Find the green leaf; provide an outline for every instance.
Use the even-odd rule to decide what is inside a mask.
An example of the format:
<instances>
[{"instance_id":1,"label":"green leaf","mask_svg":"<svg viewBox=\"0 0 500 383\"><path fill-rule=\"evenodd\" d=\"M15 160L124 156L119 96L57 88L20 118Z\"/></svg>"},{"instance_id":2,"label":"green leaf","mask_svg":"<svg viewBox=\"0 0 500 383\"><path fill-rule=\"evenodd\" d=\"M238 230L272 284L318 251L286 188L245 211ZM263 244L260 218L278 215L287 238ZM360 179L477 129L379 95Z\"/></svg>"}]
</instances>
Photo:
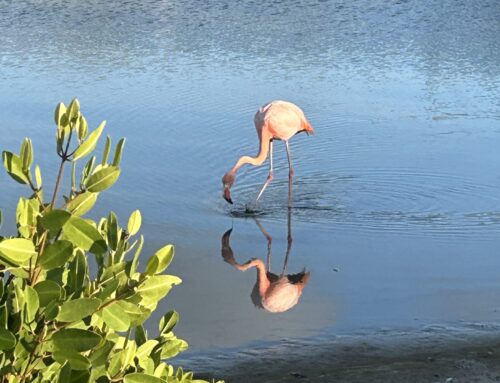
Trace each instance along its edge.
<instances>
[{"instance_id":1,"label":"green leaf","mask_svg":"<svg viewBox=\"0 0 500 383\"><path fill-rule=\"evenodd\" d=\"M59 306L57 301L51 301L46 305L45 312L45 318L47 321L51 321L55 319L58 314L60 310L60 306Z\"/></svg>"},{"instance_id":2,"label":"green leaf","mask_svg":"<svg viewBox=\"0 0 500 383\"><path fill-rule=\"evenodd\" d=\"M139 230L141 226L142 220L141 214L139 210L134 210L131 214L128 220L128 223L127 230L130 236L135 235Z\"/></svg>"},{"instance_id":3,"label":"green leaf","mask_svg":"<svg viewBox=\"0 0 500 383\"><path fill-rule=\"evenodd\" d=\"M87 330L67 328L68 329L63 329L53 334L52 339L53 343L58 350L65 351L75 351L80 352L87 351L92 349L99 344L101 340L101 336L91 331Z\"/></svg>"},{"instance_id":4,"label":"green leaf","mask_svg":"<svg viewBox=\"0 0 500 383\"><path fill-rule=\"evenodd\" d=\"M105 145L103 151L101 165L103 166L107 163L107 159L109 154L111 141L109 136L106 137Z\"/></svg>"},{"instance_id":5,"label":"green leaf","mask_svg":"<svg viewBox=\"0 0 500 383\"><path fill-rule=\"evenodd\" d=\"M124 378L124 383L166 383L166 381L155 376L142 373L129 373L131 374L127 374Z\"/></svg>"},{"instance_id":6,"label":"green leaf","mask_svg":"<svg viewBox=\"0 0 500 383\"><path fill-rule=\"evenodd\" d=\"M127 275L131 278L133 277L136 272L139 256L141 252L144 243L144 239L143 235L141 235L136 249L131 263L130 262L130 266L127 271Z\"/></svg>"},{"instance_id":7,"label":"green leaf","mask_svg":"<svg viewBox=\"0 0 500 383\"><path fill-rule=\"evenodd\" d=\"M80 194L73 199L67 202L66 207L74 216L82 216L92 208L97 200L98 193L94 193L87 191L81 194Z\"/></svg>"},{"instance_id":8,"label":"green leaf","mask_svg":"<svg viewBox=\"0 0 500 383\"><path fill-rule=\"evenodd\" d=\"M108 216L107 223L107 238L109 247L113 250L116 250L117 248L119 236L119 232L117 220L116 215L112 212L110 212Z\"/></svg>"},{"instance_id":9,"label":"green leaf","mask_svg":"<svg viewBox=\"0 0 500 383\"><path fill-rule=\"evenodd\" d=\"M136 343L139 346L143 344L147 341L147 336L146 331L145 331L143 326L141 325L135 327L134 336Z\"/></svg>"},{"instance_id":10,"label":"green leaf","mask_svg":"<svg viewBox=\"0 0 500 383\"><path fill-rule=\"evenodd\" d=\"M68 293L72 293L75 297L79 297L84 285L86 279L88 279L88 265L87 258L84 252L80 249L75 250L75 255L72 261L68 264L66 290Z\"/></svg>"},{"instance_id":11,"label":"green leaf","mask_svg":"<svg viewBox=\"0 0 500 383\"><path fill-rule=\"evenodd\" d=\"M99 192L104 190L110 187L115 183L118 178L120 173L120 169L114 166L107 166L109 167L102 168L94 172L88 179L86 183L86 187L88 191L95 192Z\"/></svg>"},{"instance_id":12,"label":"green leaf","mask_svg":"<svg viewBox=\"0 0 500 383\"><path fill-rule=\"evenodd\" d=\"M137 290L137 291L146 305L152 304L157 302L167 294L170 290L173 285L181 284L181 279L175 276L167 275L157 275L147 278Z\"/></svg>"},{"instance_id":13,"label":"green leaf","mask_svg":"<svg viewBox=\"0 0 500 383\"><path fill-rule=\"evenodd\" d=\"M91 132L85 141L83 141L75 151L73 155L73 161L78 159L84 157L93 151L102 132L107 121L103 121L95 130Z\"/></svg>"},{"instance_id":14,"label":"green leaf","mask_svg":"<svg viewBox=\"0 0 500 383\"><path fill-rule=\"evenodd\" d=\"M148 318L151 313L150 310L142 306L125 301L121 300L116 303L124 310L124 311L129 318L132 326L136 326L141 324Z\"/></svg>"},{"instance_id":15,"label":"green leaf","mask_svg":"<svg viewBox=\"0 0 500 383\"><path fill-rule=\"evenodd\" d=\"M106 252L107 246L103 238L97 229L91 224L82 218L76 217L71 217L64 225L62 229L67 238L76 246L89 251L95 254L102 254Z\"/></svg>"},{"instance_id":16,"label":"green leaf","mask_svg":"<svg viewBox=\"0 0 500 383\"><path fill-rule=\"evenodd\" d=\"M117 303L119 302L115 302L105 307L102 311L102 317L105 323L112 329L116 331L127 331L131 324L130 318L122 307Z\"/></svg>"},{"instance_id":17,"label":"green leaf","mask_svg":"<svg viewBox=\"0 0 500 383\"><path fill-rule=\"evenodd\" d=\"M17 182L23 184L28 184L29 182L27 177L24 173L22 169L22 163L21 158L16 155L12 153L7 151L3 151L2 156L3 161L3 165L8 174Z\"/></svg>"},{"instance_id":18,"label":"green leaf","mask_svg":"<svg viewBox=\"0 0 500 383\"><path fill-rule=\"evenodd\" d=\"M79 119L79 123L77 132L78 134L78 138L80 141L84 139L86 136L88 132L88 125L86 120L84 116L82 114Z\"/></svg>"},{"instance_id":19,"label":"green leaf","mask_svg":"<svg viewBox=\"0 0 500 383\"><path fill-rule=\"evenodd\" d=\"M80 113L80 106L79 101L75 98L74 97L68 106L67 114L70 119L75 119L79 117Z\"/></svg>"},{"instance_id":20,"label":"green leaf","mask_svg":"<svg viewBox=\"0 0 500 383\"><path fill-rule=\"evenodd\" d=\"M21 160L23 173L26 173L31 165L33 160L33 152L32 143L30 139L29 138L25 138L21 145L20 152L20 158Z\"/></svg>"},{"instance_id":21,"label":"green leaf","mask_svg":"<svg viewBox=\"0 0 500 383\"><path fill-rule=\"evenodd\" d=\"M61 364L68 362L72 370L78 370L76 371L84 370L88 370L91 365L90 361L82 355L76 352L69 350L62 351L56 351L51 355L55 360Z\"/></svg>"},{"instance_id":22,"label":"green leaf","mask_svg":"<svg viewBox=\"0 0 500 383\"><path fill-rule=\"evenodd\" d=\"M62 125L62 123L61 121L63 117L66 112L66 108L64 104L65 103L60 102L55 108L54 117L55 124L58 126Z\"/></svg>"},{"instance_id":23,"label":"green leaf","mask_svg":"<svg viewBox=\"0 0 500 383\"><path fill-rule=\"evenodd\" d=\"M188 347L188 343L183 340L175 338L171 339L169 339L166 343L161 346L161 359L167 359L171 358L175 356L179 353L187 349Z\"/></svg>"},{"instance_id":24,"label":"green leaf","mask_svg":"<svg viewBox=\"0 0 500 383\"><path fill-rule=\"evenodd\" d=\"M179 319L179 314L174 310L172 310L164 315L160 321L159 328L160 335L164 335L172 331Z\"/></svg>"},{"instance_id":25,"label":"green leaf","mask_svg":"<svg viewBox=\"0 0 500 383\"><path fill-rule=\"evenodd\" d=\"M126 347L121 354L121 369L123 370L133 363L137 348L136 344L133 340L129 340Z\"/></svg>"},{"instance_id":26,"label":"green leaf","mask_svg":"<svg viewBox=\"0 0 500 383\"><path fill-rule=\"evenodd\" d=\"M42 185L42 178L40 168L37 164L35 167L35 177L36 185L37 189L41 189Z\"/></svg>"},{"instance_id":27,"label":"green leaf","mask_svg":"<svg viewBox=\"0 0 500 383\"><path fill-rule=\"evenodd\" d=\"M14 238L12 239L7 239L0 242L0 257L5 258L7 261L16 265L22 265L26 264L28 260L36 254L36 252L33 244L31 240L20 238Z\"/></svg>"},{"instance_id":28,"label":"green leaf","mask_svg":"<svg viewBox=\"0 0 500 383\"><path fill-rule=\"evenodd\" d=\"M14 348L16 344L16 337L11 332L6 329L2 327L0 327L0 350L8 350Z\"/></svg>"},{"instance_id":29,"label":"green leaf","mask_svg":"<svg viewBox=\"0 0 500 383\"><path fill-rule=\"evenodd\" d=\"M114 166L119 166L119 164L121 160L123 148L125 142L125 138L121 138L117 144L115 148L114 154L114 158L112 164Z\"/></svg>"},{"instance_id":30,"label":"green leaf","mask_svg":"<svg viewBox=\"0 0 500 383\"><path fill-rule=\"evenodd\" d=\"M64 210L60 210L56 209L57 210L52 210L40 218L39 222L44 229L49 230L53 234L57 233L71 217L70 213Z\"/></svg>"},{"instance_id":31,"label":"green leaf","mask_svg":"<svg viewBox=\"0 0 500 383\"><path fill-rule=\"evenodd\" d=\"M40 305L39 300L38 294L34 288L30 286L25 286L24 293L26 302L26 306L25 317L29 323L33 321Z\"/></svg>"},{"instance_id":32,"label":"green leaf","mask_svg":"<svg viewBox=\"0 0 500 383\"><path fill-rule=\"evenodd\" d=\"M61 322L72 322L77 321L86 317L94 313L99 307L102 303L100 299L94 298L80 298L76 299L67 301L62 304L61 309L56 319Z\"/></svg>"},{"instance_id":33,"label":"green leaf","mask_svg":"<svg viewBox=\"0 0 500 383\"><path fill-rule=\"evenodd\" d=\"M158 344L159 342L156 340L149 340L144 343L138 347L136 354L137 359L138 358L142 358L150 355L153 350Z\"/></svg>"},{"instance_id":34,"label":"green leaf","mask_svg":"<svg viewBox=\"0 0 500 383\"><path fill-rule=\"evenodd\" d=\"M57 267L62 266L69 260L73 253L73 246L71 242L66 240L59 240L51 244L47 245L42 255L38 259L37 264L42 268L46 270L52 269Z\"/></svg>"},{"instance_id":35,"label":"green leaf","mask_svg":"<svg viewBox=\"0 0 500 383\"><path fill-rule=\"evenodd\" d=\"M149 259L147 263L145 272L147 275L151 275L160 273L166 269L172 261L174 254L174 247L170 244L165 246L160 249Z\"/></svg>"},{"instance_id":36,"label":"green leaf","mask_svg":"<svg viewBox=\"0 0 500 383\"><path fill-rule=\"evenodd\" d=\"M87 370L82 370L78 371L76 370L72 370L71 373L71 377L68 383L89 383L91 382L90 378L91 376L90 372ZM99 381L100 380L96 381L99 382ZM94 383L93 380L92 383Z\"/></svg>"},{"instance_id":37,"label":"green leaf","mask_svg":"<svg viewBox=\"0 0 500 383\"><path fill-rule=\"evenodd\" d=\"M82 170L80 182L81 185L85 185L86 182L94 167L94 165L96 157L94 156L93 156L89 158L89 159Z\"/></svg>"},{"instance_id":38,"label":"green leaf","mask_svg":"<svg viewBox=\"0 0 500 383\"><path fill-rule=\"evenodd\" d=\"M47 306L51 301L57 301L61 298L62 294L62 289L57 283L50 280L46 280L38 283L34 286L35 291L37 292L39 299L40 306L43 307Z\"/></svg>"}]
</instances>

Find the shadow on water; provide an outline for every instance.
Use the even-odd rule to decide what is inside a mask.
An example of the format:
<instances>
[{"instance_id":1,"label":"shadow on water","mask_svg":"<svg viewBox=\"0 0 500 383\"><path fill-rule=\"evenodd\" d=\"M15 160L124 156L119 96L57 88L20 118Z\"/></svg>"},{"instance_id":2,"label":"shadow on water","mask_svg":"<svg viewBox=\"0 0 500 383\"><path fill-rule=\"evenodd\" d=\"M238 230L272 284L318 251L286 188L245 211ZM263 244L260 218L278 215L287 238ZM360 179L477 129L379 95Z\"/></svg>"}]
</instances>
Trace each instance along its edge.
<instances>
[{"instance_id":1,"label":"shadow on water","mask_svg":"<svg viewBox=\"0 0 500 383\"><path fill-rule=\"evenodd\" d=\"M293 274L288 274L287 271L289 257L292 245L291 224L291 209L288 209L287 222L287 247L282 269L280 274L273 273L270 266L271 262L272 238L266 231L258 219L256 214L253 215L253 219L261 232L267 240L267 250L266 263L257 258L253 258L242 264L237 262L230 244L230 236L232 232L232 228L226 231L221 238L221 254L224 260L238 270L245 271L251 268L256 268L257 272L257 279L251 294L251 299L255 306L273 313L285 312L293 307L297 304L303 289L308 282L310 274L304 268L301 272Z\"/></svg>"}]
</instances>

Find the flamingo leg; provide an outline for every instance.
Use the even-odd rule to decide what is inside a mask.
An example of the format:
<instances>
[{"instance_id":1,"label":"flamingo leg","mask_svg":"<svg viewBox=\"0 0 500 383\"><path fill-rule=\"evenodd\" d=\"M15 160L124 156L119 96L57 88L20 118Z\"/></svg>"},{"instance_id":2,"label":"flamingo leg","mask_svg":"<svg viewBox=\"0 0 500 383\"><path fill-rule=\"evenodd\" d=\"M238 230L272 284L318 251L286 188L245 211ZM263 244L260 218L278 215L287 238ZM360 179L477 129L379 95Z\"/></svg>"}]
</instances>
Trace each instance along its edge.
<instances>
[{"instance_id":1,"label":"flamingo leg","mask_svg":"<svg viewBox=\"0 0 500 383\"><path fill-rule=\"evenodd\" d=\"M288 207L291 208L292 194L292 180L294 173L292 165L290 150L288 141L285 141L287 156L289 168L289 182L288 187L289 185L288 196Z\"/></svg>"},{"instance_id":2,"label":"flamingo leg","mask_svg":"<svg viewBox=\"0 0 500 383\"><path fill-rule=\"evenodd\" d=\"M287 271L287 267L288 261L293 239L292 240L291 225L291 209L289 206L288 210L287 219L287 246L285 258L283 266L282 274L280 275L284 276Z\"/></svg>"},{"instance_id":3,"label":"flamingo leg","mask_svg":"<svg viewBox=\"0 0 500 383\"><path fill-rule=\"evenodd\" d=\"M268 185L273 178L273 142L274 141L270 140L269 149L269 156L270 160L269 173L266 181L262 187L257 197L256 201L258 201L261 196Z\"/></svg>"}]
</instances>

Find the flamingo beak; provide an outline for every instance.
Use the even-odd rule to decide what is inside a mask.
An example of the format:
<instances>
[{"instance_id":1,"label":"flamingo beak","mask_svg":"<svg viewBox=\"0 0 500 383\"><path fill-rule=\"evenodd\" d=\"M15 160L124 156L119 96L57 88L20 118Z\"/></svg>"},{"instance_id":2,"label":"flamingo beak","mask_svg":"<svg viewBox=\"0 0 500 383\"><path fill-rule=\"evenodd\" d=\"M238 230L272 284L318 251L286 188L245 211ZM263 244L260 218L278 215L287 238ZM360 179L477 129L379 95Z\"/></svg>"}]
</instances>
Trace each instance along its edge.
<instances>
[{"instance_id":1,"label":"flamingo beak","mask_svg":"<svg viewBox=\"0 0 500 383\"><path fill-rule=\"evenodd\" d=\"M233 204L233 202L230 195L230 191L228 187L225 187L223 193L223 197L228 203Z\"/></svg>"}]
</instances>

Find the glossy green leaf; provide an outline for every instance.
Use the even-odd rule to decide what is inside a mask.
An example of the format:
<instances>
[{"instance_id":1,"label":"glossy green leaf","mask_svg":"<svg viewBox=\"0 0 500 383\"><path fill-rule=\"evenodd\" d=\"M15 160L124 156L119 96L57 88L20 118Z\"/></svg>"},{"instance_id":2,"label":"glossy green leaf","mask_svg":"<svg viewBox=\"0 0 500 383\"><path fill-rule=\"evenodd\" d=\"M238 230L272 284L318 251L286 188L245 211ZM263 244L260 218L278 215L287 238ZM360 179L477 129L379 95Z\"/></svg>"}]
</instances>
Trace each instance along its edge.
<instances>
[{"instance_id":1,"label":"glossy green leaf","mask_svg":"<svg viewBox=\"0 0 500 383\"><path fill-rule=\"evenodd\" d=\"M82 170L80 183L82 184L80 185L85 185L85 182L86 184L88 178L93 170L96 158L95 156L91 156L87 162Z\"/></svg>"},{"instance_id":2,"label":"glossy green leaf","mask_svg":"<svg viewBox=\"0 0 500 383\"><path fill-rule=\"evenodd\" d=\"M134 330L134 337L137 345L139 345L139 346L147 342L147 335L145 330L143 326L141 324L140 326L136 326Z\"/></svg>"},{"instance_id":3,"label":"glossy green leaf","mask_svg":"<svg viewBox=\"0 0 500 383\"><path fill-rule=\"evenodd\" d=\"M68 383L96 383L92 380L91 382L91 373L87 370L82 370L78 371L76 370L72 370L70 379ZM97 383L101 383L98 380Z\"/></svg>"},{"instance_id":4,"label":"glossy green leaf","mask_svg":"<svg viewBox=\"0 0 500 383\"><path fill-rule=\"evenodd\" d=\"M75 119L79 117L80 115L80 106L79 101L75 98L73 98L68 106L67 113L68 117L71 119Z\"/></svg>"},{"instance_id":5,"label":"glossy green leaf","mask_svg":"<svg viewBox=\"0 0 500 383\"><path fill-rule=\"evenodd\" d=\"M68 265L67 278L66 291L71 294L74 294L75 297L78 297L83 289L85 281L88 277L88 263L84 251L78 249L75 251L75 255L73 259Z\"/></svg>"},{"instance_id":6,"label":"glossy green leaf","mask_svg":"<svg viewBox=\"0 0 500 383\"><path fill-rule=\"evenodd\" d=\"M20 152L20 156L22 167L23 172L26 173L31 165L33 160L33 152L32 143L30 139L29 138L25 138L22 143L21 145Z\"/></svg>"},{"instance_id":7,"label":"glossy green leaf","mask_svg":"<svg viewBox=\"0 0 500 383\"><path fill-rule=\"evenodd\" d=\"M60 311L56 319L61 322L72 322L77 321L86 317L93 314L99 307L102 303L100 299L94 298L77 298L79 299L70 300L63 303L61 307Z\"/></svg>"},{"instance_id":8,"label":"glossy green leaf","mask_svg":"<svg viewBox=\"0 0 500 383\"><path fill-rule=\"evenodd\" d=\"M137 291L142 298L146 305L158 302L162 298L168 293L173 285L181 284L181 279L175 276L167 275L155 275L145 280L137 290Z\"/></svg>"},{"instance_id":9,"label":"glossy green leaf","mask_svg":"<svg viewBox=\"0 0 500 383\"><path fill-rule=\"evenodd\" d=\"M78 138L80 141L84 139L86 136L88 132L88 125L86 120L84 116L80 116L78 130L77 128Z\"/></svg>"},{"instance_id":10,"label":"glossy green leaf","mask_svg":"<svg viewBox=\"0 0 500 383\"><path fill-rule=\"evenodd\" d=\"M3 161L3 165L8 174L17 182L23 184L27 184L29 183L28 179L26 175L22 169L22 163L21 158L13 153L7 151L3 151L2 156Z\"/></svg>"},{"instance_id":11,"label":"glossy green leaf","mask_svg":"<svg viewBox=\"0 0 500 383\"><path fill-rule=\"evenodd\" d=\"M142 373L129 373L131 374L127 374L124 378L124 383L166 383L166 381L160 378L156 377L155 376Z\"/></svg>"},{"instance_id":12,"label":"glossy green leaf","mask_svg":"<svg viewBox=\"0 0 500 383\"><path fill-rule=\"evenodd\" d=\"M102 132L107 121L103 121L95 130L91 132L87 138L83 141L75 151L73 155L73 161L84 157L93 151Z\"/></svg>"},{"instance_id":13,"label":"glossy green leaf","mask_svg":"<svg viewBox=\"0 0 500 383\"><path fill-rule=\"evenodd\" d=\"M47 245L42 255L38 259L37 264L42 268L46 270L52 269L57 267L62 266L69 260L73 253L73 246L71 242L66 240L59 240L51 244Z\"/></svg>"},{"instance_id":14,"label":"glossy green leaf","mask_svg":"<svg viewBox=\"0 0 500 383\"><path fill-rule=\"evenodd\" d=\"M78 195L67 203L66 208L75 216L82 216L92 208L97 200L98 193L94 193L87 191Z\"/></svg>"},{"instance_id":15,"label":"glossy green leaf","mask_svg":"<svg viewBox=\"0 0 500 383\"><path fill-rule=\"evenodd\" d=\"M35 318L35 316L40 306L38 294L34 288L28 285L24 290L25 301L26 303L25 318L28 322L32 322Z\"/></svg>"},{"instance_id":16,"label":"glossy green leaf","mask_svg":"<svg viewBox=\"0 0 500 383\"><path fill-rule=\"evenodd\" d=\"M131 325L130 318L122 307L117 302L113 302L113 303L105 307L102 311L102 317L105 323L112 329L116 331L127 331Z\"/></svg>"},{"instance_id":17,"label":"glossy green leaf","mask_svg":"<svg viewBox=\"0 0 500 383\"><path fill-rule=\"evenodd\" d=\"M109 167L102 168L94 172L88 179L86 183L87 190L93 192L99 192L109 188L115 183L118 178L120 174L120 169L114 166L107 166Z\"/></svg>"},{"instance_id":18,"label":"glossy green leaf","mask_svg":"<svg viewBox=\"0 0 500 383\"><path fill-rule=\"evenodd\" d=\"M107 223L107 238L109 247L113 250L116 250L117 248L119 237L119 232L117 220L116 215L112 212L110 212L108 216Z\"/></svg>"},{"instance_id":19,"label":"glossy green leaf","mask_svg":"<svg viewBox=\"0 0 500 383\"><path fill-rule=\"evenodd\" d=\"M81 352L90 350L99 344L101 340L101 336L94 332L87 330L68 328L66 329L62 329L55 333L52 337L52 341L56 349L63 351L74 351Z\"/></svg>"},{"instance_id":20,"label":"glossy green leaf","mask_svg":"<svg viewBox=\"0 0 500 383\"><path fill-rule=\"evenodd\" d=\"M166 343L162 345L161 350L161 359L167 359L171 358L175 356L181 352L186 350L188 347L188 343L183 340L175 338L171 339L169 339Z\"/></svg>"},{"instance_id":21,"label":"glossy green leaf","mask_svg":"<svg viewBox=\"0 0 500 383\"><path fill-rule=\"evenodd\" d=\"M54 114L54 119L55 123L57 126L62 125L63 121L62 120L66 112L66 106L64 105L65 104L61 102L56 106Z\"/></svg>"},{"instance_id":22,"label":"glossy green leaf","mask_svg":"<svg viewBox=\"0 0 500 383\"><path fill-rule=\"evenodd\" d=\"M42 187L42 178L40 168L37 164L35 167L35 180L37 189L39 189L39 191Z\"/></svg>"},{"instance_id":23,"label":"glossy green leaf","mask_svg":"<svg viewBox=\"0 0 500 383\"><path fill-rule=\"evenodd\" d=\"M152 275L160 273L166 269L172 261L174 254L174 247L170 244L163 247L156 252L148 261L146 266L145 273L149 275Z\"/></svg>"},{"instance_id":24,"label":"glossy green leaf","mask_svg":"<svg viewBox=\"0 0 500 383\"><path fill-rule=\"evenodd\" d=\"M102 155L101 165L104 166L107 162L108 157L110 149L111 141L109 136L107 136L106 139L105 144Z\"/></svg>"},{"instance_id":25,"label":"glossy green leaf","mask_svg":"<svg viewBox=\"0 0 500 383\"><path fill-rule=\"evenodd\" d=\"M176 310L172 310L164 315L160 321L159 325L159 329L160 335L164 335L172 331L179 319L179 315Z\"/></svg>"},{"instance_id":26,"label":"glossy green leaf","mask_svg":"<svg viewBox=\"0 0 500 383\"><path fill-rule=\"evenodd\" d=\"M16 337L11 332L6 329L2 327L0 327L0 350L8 350L14 348L16 344Z\"/></svg>"},{"instance_id":27,"label":"glossy green leaf","mask_svg":"<svg viewBox=\"0 0 500 383\"><path fill-rule=\"evenodd\" d=\"M157 340L149 340L139 346L136 353L137 358L142 358L150 355L153 350L159 343Z\"/></svg>"},{"instance_id":28,"label":"glossy green leaf","mask_svg":"<svg viewBox=\"0 0 500 383\"><path fill-rule=\"evenodd\" d=\"M78 370L76 371L84 370L88 370L91 365L90 361L82 355L76 352L69 350L62 351L56 351L51 355L55 360L61 364L64 364L66 361L70 365L72 370Z\"/></svg>"},{"instance_id":29,"label":"glossy green leaf","mask_svg":"<svg viewBox=\"0 0 500 383\"><path fill-rule=\"evenodd\" d=\"M71 217L64 225L62 229L67 238L76 246L96 254L102 254L107 251L107 246L103 238L97 229L91 224L82 218L76 217Z\"/></svg>"},{"instance_id":30,"label":"glossy green leaf","mask_svg":"<svg viewBox=\"0 0 500 383\"><path fill-rule=\"evenodd\" d=\"M54 320L57 316L60 310L60 307L57 301L51 301L47 303L45 310L45 319L49 321L50 321Z\"/></svg>"},{"instance_id":31,"label":"glossy green leaf","mask_svg":"<svg viewBox=\"0 0 500 383\"><path fill-rule=\"evenodd\" d=\"M151 313L150 310L142 306L125 301L121 300L116 303L124 310L124 311L129 318L130 318L130 322L132 326L137 326L141 324L148 318Z\"/></svg>"},{"instance_id":32,"label":"glossy green leaf","mask_svg":"<svg viewBox=\"0 0 500 383\"><path fill-rule=\"evenodd\" d=\"M121 369L123 370L125 369L132 364L133 364L135 356L137 350L137 346L133 340L129 340L126 346L121 354Z\"/></svg>"},{"instance_id":33,"label":"glossy green leaf","mask_svg":"<svg viewBox=\"0 0 500 383\"><path fill-rule=\"evenodd\" d=\"M122 154L123 149L125 141L125 138L121 138L117 144L115 148L114 154L114 158L112 164L114 166L119 166L121 160Z\"/></svg>"},{"instance_id":34,"label":"glossy green leaf","mask_svg":"<svg viewBox=\"0 0 500 383\"><path fill-rule=\"evenodd\" d=\"M44 229L49 230L53 234L57 233L63 226L71 217L70 213L64 210L55 209L47 213L39 219L39 222Z\"/></svg>"},{"instance_id":35,"label":"glossy green leaf","mask_svg":"<svg viewBox=\"0 0 500 383\"><path fill-rule=\"evenodd\" d=\"M139 210L134 210L131 214L128 220L127 230L130 236L135 235L139 230L141 226L142 220L141 214Z\"/></svg>"},{"instance_id":36,"label":"glossy green leaf","mask_svg":"<svg viewBox=\"0 0 500 383\"><path fill-rule=\"evenodd\" d=\"M56 282L49 280L45 280L38 283L34 286L39 298L39 303L41 307L46 307L51 301L57 301L61 298L62 294L62 289Z\"/></svg>"},{"instance_id":37,"label":"glossy green leaf","mask_svg":"<svg viewBox=\"0 0 500 383\"><path fill-rule=\"evenodd\" d=\"M14 238L12 239L7 239L0 242L0 256L10 262L16 265L22 265L26 264L28 260L36 254L35 248L31 240L20 238Z\"/></svg>"},{"instance_id":38,"label":"glossy green leaf","mask_svg":"<svg viewBox=\"0 0 500 383\"><path fill-rule=\"evenodd\" d=\"M134 253L133 258L127 271L127 275L131 278L133 277L137 270L138 261L144 242L144 238L142 234L139 239L137 247Z\"/></svg>"}]
</instances>

